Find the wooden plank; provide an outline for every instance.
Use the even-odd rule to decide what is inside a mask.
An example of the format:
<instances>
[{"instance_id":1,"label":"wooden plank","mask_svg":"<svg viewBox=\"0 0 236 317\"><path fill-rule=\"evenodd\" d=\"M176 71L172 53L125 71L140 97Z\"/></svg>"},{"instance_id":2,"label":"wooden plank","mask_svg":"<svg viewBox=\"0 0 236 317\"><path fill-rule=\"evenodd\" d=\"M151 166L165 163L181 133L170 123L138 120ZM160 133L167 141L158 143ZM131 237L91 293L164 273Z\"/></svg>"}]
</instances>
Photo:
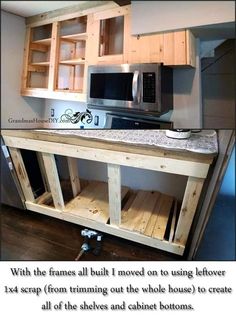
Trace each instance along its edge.
<instances>
[{"instance_id":1,"label":"wooden plank","mask_svg":"<svg viewBox=\"0 0 236 317\"><path fill-rule=\"evenodd\" d=\"M75 42L80 41L85 41L88 37L87 33L75 33L77 34L73 34L65 35L60 37L61 41L68 40Z\"/></svg>"},{"instance_id":2,"label":"wooden plank","mask_svg":"<svg viewBox=\"0 0 236 317\"><path fill-rule=\"evenodd\" d=\"M174 32L167 32L169 33L164 33L163 38L163 61L164 65L173 65L174 63Z\"/></svg>"},{"instance_id":3,"label":"wooden plank","mask_svg":"<svg viewBox=\"0 0 236 317\"><path fill-rule=\"evenodd\" d=\"M125 6L116 8L114 8L110 9L95 13L94 14L94 19L97 20L102 20L116 17L126 15L130 13L130 5Z\"/></svg>"},{"instance_id":4,"label":"wooden plank","mask_svg":"<svg viewBox=\"0 0 236 317\"><path fill-rule=\"evenodd\" d=\"M15 148L9 147L9 151L19 180L22 190L26 200L33 202L35 201L34 195L32 189L28 176L23 160L20 150Z\"/></svg>"},{"instance_id":5,"label":"wooden plank","mask_svg":"<svg viewBox=\"0 0 236 317\"><path fill-rule=\"evenodd\" d=\"M42 204L39 204L28 201L25 202L27 210L29 210L43 214L60 219L63 219L61 211L56 209L53 207Z\"/></svg>"},{"instance_id":6,"label":"wooden plank","mask_svg":"<svg viewBox=\"0 0 236 317\"><path fill-rule=\"evenodd\" d=\"M56 165L55 158L53 154L46 153L42 153L42 157L43 159L44 165L48 179L49 184L52 195L55 208L59 210L63 210L64 208L64 201L63 197L60 183Z\"/></svg>"},{"instance_id":7,"label":"wooden plank","mask_svg":"<svg viewBox=\"0 0 236 317\"><path fill-rule=\"evenodd\" d=\"M81 192L81 188L79 176L78 169L78 160L74 158L68 157L67 156L67 160L68 166L70 179L73 195L73 197L75 197Z\"/></svg>"},{"instance_id":8,"label":"wooden plank","mask_svg":"<svg viewBox=\"0 0 236 317\"><path fill-rule=\"evenodd\" d=\"M52 25L52 35L51 42L50 61L49 73L48 82L48 88L51 92L52 91L56 89L57 76L58 72L58 61L59 55L58 57L59 51L59 31L60 27L59 22L54 22Z\"/></svg>"},{"instance_id":9,"label":"wooden plank","mask_svg":"<svg viewBox=\"0 0 236 317\"><path fill-rule=\"evenodd\" d=\"M47 71L47 67L45 66L41 66L37 64L36 65L30 64L32 65L28 65L28 72L36 72L43 73Z\"/></svg>"},{"instance_id":10,"label":"wooden plank","mask_svg":"<svg viewBox=\"0 0 236 317\"><path fill-rule=\"evenodd\" d=\"M158 215L160 211L160 209L162 202L162 194L159 195L153 210L151 217L149 219L144 232L142 233L144 234L151 237L157 221Z\"/></svg>"},{"instance_id":11,"label":"wooden plank","mask_svg":"<svg viewBox=\"0 0 236 317\"><path fill-rule=\"evenodd\" d=\"M185 65L187 64L186 51L186 31L184 30L185 31L179 30L181 31L175 31L174 34L174 64L172 65Z\"/></svg>"},{"instance_id":12,"label":"wooden plank","mask_svg":"<svg viewBox=\"0 0 236 317\"><path fill-rule=\"evenodd\" d=\"M65 211L85 218L91 219L98 222L107 223L109 218L109 212L108 191L108 187L107 183L95 181L92 181L83 189L79 195L69 202L66 206ZM126 187L122 187L121 194L121 200L127 194L128 188Z\"/></svg>"},{"instance_id":13,"label":"wooden plank","mask_svg":"<svg viewBox=\"0 0 236 317\"><path fill-rule=\"evenodd\" d=\"M67 212L86 218L94 220L101 222L107 222L109 218L108 205L108 199L107 184L103 182L99 182L93 181L88 184L85 189L82 190L80 194L66 205L66 212Z\"/></svg>"},{"instance_id":14,"label":"wooden plank","mask_svg":"<svg viewBox=\"0 0 236 317\"><path fill-rule=\"evenodd\" d=\"M183 255L184 247L180 245L174 243L170 243L166 241L163 241L142 235L136 232L124 230L120 228L106 224L94 221L93 220L84 218L77 215L65 212L59 212L53 208L43 205L39 205L30 202L26 202L27 208L29 210L45 214L50 216L77 224L82 226L87 227L110 234L120 237L152 247L174 253L179 255Z\"/></svg>"},{"instance_id":15,"label":"wooden plank","mask_svg":"<svg viewBox=\"0 0 236 317\"><path fill-rule=\"evenodd\" d=\"M43 13L29 17L26 18L26 25L30 25L32 27L43 25L57 21L61 21L71 19L82 16L92 13L109 9L109 8L118 7L114 2L108 1L88 1L85 3L77 4L72 6Z\"/></svg>"},{"instance_id":16,"label":"wooden plank","mask_svg":"<svg viewBox=\"0 0 236 317\"><path fill-rule=\"evenodd\" d=\"M163 47L163 63L166 65L186 65L187 61L186 60L186 34L185 30L183 31L181 30L179 31L164 33L163 42L164 40Z\"/></svg>"},{"instance_id":17,"label":"wooden plank","mask_svg":"<svg viewBox=\"0 0 236 317\"><path fill-rule=\"evenodd\" d=\"M186 61L187 65L189 65L193 67L196 67L196 39L193 34L190 30L186 30Z\"/></svg>"},{"instance_id":18,"label":"wooden plank","mask_svg":"<svg viewBox=\"0 0 236 317\"><path fill-rule=\"evenodd\" d=\"M51 99L60 100L75 101L86 102L86 94L81 91L76 91L76 93L65 91L48 91L48 89L32 88L26 88L28 89L21 90L21 95L24 96L31 96L40 98L44 98Z\"/></svg>"},{"instance_id":19,"label":"wooden plank","mask_svg":"<svg viewBox=\"0 0 236 317\"><path fill-rule=\"evenodd\" d=\"M161 200L162 202L160 206L160 208L155 226L153 230L152 237L155 238L162 240L164 239L166 228L168 222L169 216L173 202L173 197L166 195L162 194Z\"/></svg>"},{"instance_id":20,"label":"wooden plank","mask_svg":"<svg viewBox=\"0 0 236 317\"><path fill-rule=\"evenodd\" d=\"M98 56L97 59L97 63L106 64L113 64L122 63L123 61L123 54L113 54L115 55L110 55Z\"/></svg>"},{"instance_id":21,"label":"wooden plank","mask_svg":"<svg viewBox=\"0 0 236 317\"><path fill-rule=\"evenodd\" d=\"M108 180L109 203L110 224L112 225L119 226L121 222L121 177L120 166L115 164L108 164L107 166Z\"/></svg>"},{"instance_id":22,"label":"wooden plank","mask_svg":"<svg viewBox=\"0 0 236 317\"><path fill-rule=\"evenodd\" d=\"M48 52L49 48L50 47L44 44L40 44L33 42L31 43L30 44L30 50L33 50L41 52Z\"/></svg>"},{"instance_id":23,"label":"wooden plank","mask_svg":"<svg viewBox=\"0 0 236 317\"><path fill-rule=\"evenodd\" d=\"M128 211L129 212L122 213L121 218L121 222L120 227L124 229L130 230L134 230L133 229L139 221L142 215L142 213L139 213L141 206L147 195L147 192L145 191L138 191L138 192L131 206Z\"/></svg>"},{"instance_id":24,"label":"wooden plank","mask_svg":"<svg viewBox=\"0 0 236 317\"><path fill-rule=\"evenodd\" d=\"M44 39L38 40L31 42L34 46L34 44L38 44L39 46L39 44L43 45L50 46L51 44L52 39L51 38L48 38Z\"/></svg>"},{"instance_id":25,"label":"wooden plank","mask_svg":"<svg viewBox=\"0 0 236 317\"><path fill-rule=\"evenodd\" d=\"M52 194L49 192L45 192L45 193L38 197L35 201L37 204L50 204L48 203L52 202L53 198L52 200Z\"/></svg>"},{"instance_id":26,"label":"wooden plank","mask_svg":"<svg viewBox=\"0 0 236 317\"><path fill-rule=\"evenodd\" d=\"M187 183L182 204L178 221L175 234L174 242L178 244L185 245L187 241L188 236L192 223L195 213L201 192L204 181L204 179L200 178L193 177L189 177Z\"/></svg>"},{"instance_id":27,"label":"wooden plank","mask_svg":"<svg viewBox=\"0 0 236 317\"><path fill-rule=\"evenodd\" d=\"M18 138L33 139L37 140L63 144L68 144L76 146L83 146L96 149L104 149L114 151L137 154L142 154L147 156L156 157L170 158L178 160L195 162L204 163L209 165L217 155L216 153L206 154L208 153L199 153L188 151L182 151L171 149L166 149L158 147L151 146L143 144L136 145L131 143L127 144L120 142L109 141L101 139L87 138L78 135L70 134L60 134L51 130L50 134L47 130L1 130L2 134L5 139L5 137Z\"/></svg>"},{"instance_id":28,"label":"wooden plank","mask_svg":"<svg viewBox=\"0 0 236 317\"><path fill-rule=\"evenodd\" d=\"M82 58L78 58L78 59L62 60L61 59L60 64L67 65L73 65L71 66L76 65L85 64L85 60Z\"/></svg>"},{"instance_id":29,"label":"wooden plank","mask_svg":"<svg viewBox=\"0 0 236 317\"><path fill-rule=\"evenodd\" d=\"M94 19L94 15L90 14L87 19L87 27L88 39L86 43L86 47L85 58L89 65L97 64L98 60L99 37L99 35L100 21ZM98 49L93 49L96 48Z\"/></svg>"},{"instance_id":30,"label":"wooden plank","mask_svg":"<svg viewBox=\"0 0 236 317\"><path fill-rule=\"evenodd\" d=\"M142 217L140 218L140 222L134 227L134 231L141 232L139 233L144 233L148 224L152 214L157 201L159 199L160 193L158 192L149 192L145 199L139 212L142 212Z\"/></svg>"},{"instance_id":31,"label":"wooden plank","mask_svg":"<svg viewBox=\"0 0 236 317\"><path fill-rule=\"evenodd\" d=\"M46 192L50 192L50 187L46 171L44 165L43 161L42 154L41 152L36 152L37 158L37 159L39 166L41 174Z\"/></svg>"},{"instance_id":32,"label":"wooden plank","mask_svg":"<svg viewBox=\"0 0 236 317\"><path fill-rule=\"evenodd\" d=\"M177 201L175 198L174 204L174 208L172 218L170 232L169 238L169 242L172 242L173 241L176 225L177 209Z\"/></svg>"},{"instance_id":33,"label":"wooden plank","mask_svg":"<svg viewBox=\"0 0 236 317\"><path fill-rule=\"evenodd\" d=\"M29 65L31 66L49 66L49 61L45 61L41 62L34 62Z\"/></svg>"},{"instance_id":34,"label":"wooden plank","mask_svg":"<svg viewBox=\"0 0 236 317\"><path fill-rule=\"evenodd\" d=\"M94 148L58 143L29 139L14 137L10 137L4 136L5 144L12 147L28 149L54 154L67 156L81 158L113 164L115 162L119 165L130 166L145 169L147 169L182 175L205 178L208 172L209 164L197 162L180 160L181 159L173 159L166 157L157 157L140 154L138 154L101 149L97 148L94 152Z\"/></svg>"},{"instance_id":35,"label":"wooden plank","mask_svg":"<svg viewBox=\"0 0 236 317\"><path fill-rule=\"evenodd\" d=\"M26 89L28 85L27 86L28 78L28 69L29 59L30 51L29 46L31 38L31 31L30 27L27 27L26 30L25 40L24 51L23 68L22 72L21 89L22 90Z\"/></svg>"}]
</instances>

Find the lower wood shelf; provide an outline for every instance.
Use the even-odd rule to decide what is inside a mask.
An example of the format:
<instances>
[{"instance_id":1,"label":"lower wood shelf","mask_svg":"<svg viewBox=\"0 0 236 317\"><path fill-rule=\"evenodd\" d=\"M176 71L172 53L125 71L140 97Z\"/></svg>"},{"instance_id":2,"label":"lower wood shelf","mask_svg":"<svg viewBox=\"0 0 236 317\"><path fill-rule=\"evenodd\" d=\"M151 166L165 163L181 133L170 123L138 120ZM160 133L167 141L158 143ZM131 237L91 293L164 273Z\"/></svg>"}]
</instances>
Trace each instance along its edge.
<instances>
[{"instance_id":1,"label":"lower wood shelf","mask_svg":"<svg viewBox=\"0 0 236 317\"><path fill-rule=\"evenodd\" d=\"M166 240L172 242L176 225L177 219L176 215L177 211L177 201L174 197L160 193L156 191L140 191L132 194L124 207L122 211L121 228L133 231L154 238L161 240Z\"/></svg>"},{"instance_id":2,"label":"lower wood shelf","mask_svg":"<svg viewBox=\"0 0 236 317\"><path fill-rule=\"evenodd\" d=\"M114 226L109 223L109 208L108 183L97 181L89 181L84 184L80 193L74 198L65 203L65 208L61 211L56 209L53 204L51 194L47 192L37 198L35 202L26 201L27 209L85 226L137 242L181 255L184 253L184 246L173 242L174 233L177 221L177 202L175 198L155 191L137 191L135 192L124 186L121 187L121 198L122 202L121 219L121 226Z\"/></svg>"},{"instance_id":3,"label":"lower wood shelf","mask_svg":"<svg viewBox=\"0 0 236 317\"><path fill-rule=\"evenodd\" d=\"M73 215L82 217L103 223L108 223L109 217L109 211L108 188L108 184L104 182L92 181L82 190L80 194L68 203L66 204L64 212L73 214ZM122 201L129 191L128 187L122 186L121 193Z\"/></svg>"}]
</instances>

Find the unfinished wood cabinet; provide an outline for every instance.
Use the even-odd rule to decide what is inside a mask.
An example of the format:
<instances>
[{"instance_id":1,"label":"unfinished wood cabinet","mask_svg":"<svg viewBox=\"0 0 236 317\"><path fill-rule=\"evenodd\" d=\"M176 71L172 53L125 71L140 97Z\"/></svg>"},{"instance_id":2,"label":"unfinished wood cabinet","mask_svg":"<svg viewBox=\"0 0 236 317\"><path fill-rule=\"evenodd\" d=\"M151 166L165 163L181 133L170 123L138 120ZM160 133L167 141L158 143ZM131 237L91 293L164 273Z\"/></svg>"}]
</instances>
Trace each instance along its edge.
<instances>
[{"instance_id":1,"label":"unfinished wood cabinet","mask_svg":"<svg viewBox=\"0 0 236 317\"><path fill-rule=\"evenodd\" d=\"M117 64L124 63L124 56L127 49L128 33L128 26L130 15L130 6L125 6L116 8L96 13L94 13L89 24L89 35L90 39L89 44L89 64Z\"/></svg>"},{"instance_id":2,"label":"unfinished wood cabinet","mask_svg":"<svg viewBox=\"0 0 236 317\"><path fill-rule=\"evenodd\" d=\"M143 145L122 144L110 141L94 140L88 139L74 135L59 135L55 132L23 131L6 130L1 132L5 143L9 148L12 158L26 201L27 209L85 226L130 240L181 255L183 255L198 204L204 182L208 174L208 170L214 158L215 154L204 154L185 152L178 150L166 150ZM123 166L188 176L182 203L172 196L161 192L138 190L122 186L121 177L121 166ZM34 197L25 165L21 155L21 149L38 152L42 177L45 181L45 192L38 197ZM107 182L91 181L84 181L79 179L77 158L105 163L107 167ZM61 155L67 157L70 180L70 195L66 192L62 182L59 178L54 155Z\"/></svg>"},{"instance_id":3,"label":"unfinished wood cabinet","mask_svg":"<svg viewBox=\"0 0 236 317\"><path fill-rule=\"evenodd\" d=\"M25 47L24 66L21 93L23 95L59 99L63 99L85 101L86 81L85 71L86 63L86 46L87 36L86 32L87 28L87 15L67 20L56 21L48 25L44 25L37 27L28 27L27 31Z\"/></svg>"},{"instance_id":4,"label":"unfinished wood cabinet","mask_svg":"<svg viewBox=\"0 0 236 317\"><path fill-rule=\"evenodd\" d=\"M195 60L195 39L190 31L186 30L173 32L138 36L131 36L130 26L131 20L130 5L121 7L117 7L95 11L96 10L80 11L48 19L44 21L33 19L33 23L27 25L24 53L24 60L21 93L24 96L80 101L86 102L87 82L87 71L88 65L105 64L140 63L160 63L173 66L194 66Z\"/></svg>"},{"instance_id":5,"label":"unfinished wood cabinet","mask_svg":"<svg viewBox=\"0 0 236 317\"><path fill-rule=\"evenodd\" d=\"M177 66L190 66L195 67L196 53L196 40L190 30L179 30L181 31L176 31L163 34L163 61L164 65Z\"/></svg>"},{"instance_id":6,"label":"unfinished wood cabinet","mask_svg":"<svg viewBox=\"0 0 236 317\"><path fill-rule=\"evenodd\" d=\"M125 63L162 63L169 66L188 66L195 67L195 38L189 30L182 30L184 31L179 31L146 35L130 36L128 38L127 50L125 53Z\"/></svg>"}]
</instances>

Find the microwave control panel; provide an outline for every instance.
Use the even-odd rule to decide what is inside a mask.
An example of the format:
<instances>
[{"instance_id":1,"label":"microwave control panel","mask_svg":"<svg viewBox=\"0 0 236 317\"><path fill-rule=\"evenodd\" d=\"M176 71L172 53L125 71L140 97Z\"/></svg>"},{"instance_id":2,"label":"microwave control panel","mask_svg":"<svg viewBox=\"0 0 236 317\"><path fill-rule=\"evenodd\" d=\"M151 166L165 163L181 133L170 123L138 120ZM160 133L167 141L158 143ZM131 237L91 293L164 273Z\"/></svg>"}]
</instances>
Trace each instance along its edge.
<instances>
[{"instance_id":1,"label":"microwave control panel","mask_svg":"<svg viewBox=\"0 0 236 317\"><path fill-rule=\"evenodd\" d=\"M143 102L151 103L155 103L156 96L155 93L156 82L155 73L153 72L144 72L143 75Z\"/></svg>"}]
</instances>

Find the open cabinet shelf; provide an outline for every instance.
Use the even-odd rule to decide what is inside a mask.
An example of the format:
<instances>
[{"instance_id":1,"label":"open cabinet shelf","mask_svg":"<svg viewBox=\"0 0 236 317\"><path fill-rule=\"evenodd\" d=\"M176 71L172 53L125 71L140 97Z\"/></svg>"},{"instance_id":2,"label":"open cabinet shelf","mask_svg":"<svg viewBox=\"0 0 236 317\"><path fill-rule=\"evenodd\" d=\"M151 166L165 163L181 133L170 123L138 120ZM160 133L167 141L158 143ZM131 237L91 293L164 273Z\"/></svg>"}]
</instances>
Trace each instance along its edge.
<instances>
[{"instance_id":1,"label":"open cabinet shelf","mask_svg":"<svg viewBox=\"0 0 236 317\"><path fill-rule=\"evenodd\" d=\"M83 59L72 59L70 60L63 60L59 62L60 64L67 65L73 65L71 66L76 65L85 64L85 60Z\"/></svg>"},{"instance_id":2,"label":"open cabinet shelf","mask_svg":"<svg viewBox=\"0 0 236 317\"><path fill-rule=\"evenodd\" d=\"M30 42L33 44L39 44L47 46L50 46L51 44L51 38L46 38L48 39L43 39L35 41Z\"/></svg>"},{"instance_id":3,"label":"open cabinet shelf","mask_svg":"<svg viewBox=\"0 0 236 317\"><path fill-rule=\"evenodd\" d=\"M70 41L74 42L81 41L86 41L88 37L87 33L76 33L78 34L73 34L65 35L60 37L61 41Z\"/></svg>"}]
</instances>

